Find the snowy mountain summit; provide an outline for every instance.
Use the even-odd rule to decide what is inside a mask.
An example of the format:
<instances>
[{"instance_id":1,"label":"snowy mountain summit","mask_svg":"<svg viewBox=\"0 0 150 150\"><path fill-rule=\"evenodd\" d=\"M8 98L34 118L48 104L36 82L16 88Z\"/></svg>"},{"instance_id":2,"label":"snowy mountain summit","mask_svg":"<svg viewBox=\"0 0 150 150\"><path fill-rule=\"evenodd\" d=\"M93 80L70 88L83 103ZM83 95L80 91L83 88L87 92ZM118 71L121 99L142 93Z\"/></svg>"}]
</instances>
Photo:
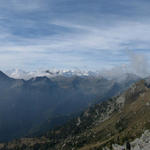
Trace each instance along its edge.
<instances>
[{"instance_id":1,"label":"snowy mountain summit","mask_svg":"<svg viewBox=\"0 0 150 150\"><path fill-rule=\"evenodd\" d=\"M27 80L31 78L38 77L46 76L47 77L52 78L50 77L63 76L67 77L76 76L97 76L100 74L97 72L88 71L72 70L59 70L53 69L49 70L45 70L29 71L25 71L18 69L11 69L13 70L9 70L5 71L6 74L11 77L17 79L23 79Z\"/></svg>"}]
</instances>

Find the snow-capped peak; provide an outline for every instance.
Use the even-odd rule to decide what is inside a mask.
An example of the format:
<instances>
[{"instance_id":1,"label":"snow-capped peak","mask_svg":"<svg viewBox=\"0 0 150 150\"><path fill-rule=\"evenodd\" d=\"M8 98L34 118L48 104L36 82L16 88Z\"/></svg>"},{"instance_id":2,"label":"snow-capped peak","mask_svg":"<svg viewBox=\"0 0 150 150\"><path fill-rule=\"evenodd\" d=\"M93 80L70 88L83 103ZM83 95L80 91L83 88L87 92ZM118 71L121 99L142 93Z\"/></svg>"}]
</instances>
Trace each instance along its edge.
<instances>
[{"instance_id":1,"label":"snow-capped peak","mask_svg":"<svg viewBox=\"0 0 150 150\"><path fill-rule=\"evenodd\" d=\"M50 70L46 70L42 71L44 70L28 71L24 71L20 69L11 69L13 70L9 70L5 71L6 74L11 77L17 79L23 79L27 80L31 78L40 77L45 76L50 78L52 77L59 76L63 76L67 77L76 76L74 75L79 76L88 76L97 75L97 73L96 72L88 71L72 70L58 70L54 69Z\"/></svg>"}]
</instances>

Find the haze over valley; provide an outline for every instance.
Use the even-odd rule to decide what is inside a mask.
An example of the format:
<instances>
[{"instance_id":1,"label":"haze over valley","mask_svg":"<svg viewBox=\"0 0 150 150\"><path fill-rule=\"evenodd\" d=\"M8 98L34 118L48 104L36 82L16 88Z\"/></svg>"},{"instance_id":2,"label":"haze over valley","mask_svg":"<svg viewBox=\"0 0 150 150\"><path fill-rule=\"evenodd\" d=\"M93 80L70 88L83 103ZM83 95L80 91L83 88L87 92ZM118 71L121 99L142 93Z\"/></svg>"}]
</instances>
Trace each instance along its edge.
<instances>
[{"instance_id":1,"label":"haze over valley","mask_svg":"<svg viewBox=\"0 0 150 150\"><path fill-rule=\"evenodd\" d=\"M131 84L140 79L141 78L133 74L126 74L124 79L119 81L114 79L115 80L109 80L102 77L93 76L81 76L73 75L68 77L62 75L51 78L45 76L39 77L35 77L28 80L18 79L14 79L9 77L2 72L0 72L0 93L1 97L0 106L1 116L0 133L1 131L0 140L2 141L9 140L23 136L26 136L31 134L35 134L41 130L46 131L53 127L59 126L73 116L79 113L89 106L91 105L107 99L118 94L128 88ZM42 124L44 126L42 130L41 128Z\"/></svg>"}]
</instances>

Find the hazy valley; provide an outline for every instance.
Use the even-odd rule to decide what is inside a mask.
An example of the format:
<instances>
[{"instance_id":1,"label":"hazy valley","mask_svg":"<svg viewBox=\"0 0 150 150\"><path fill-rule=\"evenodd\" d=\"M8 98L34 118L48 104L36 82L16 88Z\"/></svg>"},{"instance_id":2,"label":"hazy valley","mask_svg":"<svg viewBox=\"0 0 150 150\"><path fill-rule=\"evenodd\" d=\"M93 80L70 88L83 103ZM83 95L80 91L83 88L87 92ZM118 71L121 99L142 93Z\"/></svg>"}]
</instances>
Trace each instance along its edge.
<instances>
[{"instance_id":1,"label":"hazy valley","mask_svg":"<svg viewBox=\"0 0 150 150\"><path fill-rule=\"evenodd\" d=\"M0 72L0 123L0 141L5 141L20 137L25 136L36 134L40 134L40 132L44 132L53 127L59 126L64 123L69 119L74 116L80 113L86 108L96 103L106 100L111 97L123 91L129 87L132 83L140 79L140 78L134 75L130 74L125 75L125 79L120 82L113 80L109 80L102 77L90 76L79 76L75 75L67 77L63 76L57 76L52 78L44 77L38 77L32 78L28 80L19 79L15 79L11 78L4 74L5 73Z\"/></svg>"}]
</instances>

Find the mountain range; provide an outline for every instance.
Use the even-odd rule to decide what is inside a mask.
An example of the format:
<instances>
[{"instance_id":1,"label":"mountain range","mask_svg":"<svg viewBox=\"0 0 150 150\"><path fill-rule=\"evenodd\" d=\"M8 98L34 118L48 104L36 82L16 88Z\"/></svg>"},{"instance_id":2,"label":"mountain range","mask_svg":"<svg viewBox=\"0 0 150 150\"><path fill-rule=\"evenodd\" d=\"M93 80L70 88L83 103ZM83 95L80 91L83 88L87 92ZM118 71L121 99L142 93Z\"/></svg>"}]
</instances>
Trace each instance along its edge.
<instances>
[{"instance_id":1,"label":"mountain range","mask_svg":"<svg viewBox=\"0 0 150 150\"><path fill-rule=\"evenodd\" d=\"M150 112L150 78L146 78L139 81L133 84L128 89L117 96L110 98L106 101L100 102L90 107L81 113L79 116L75 117L62 126L49 131L42 135L38 137L23 138L18 140L15 140L6 144L1 144L1 149L6 150L68 150L122 150L127 148L125 147L131 147L130 150L149 150L150 146L150 118L149 120Z\"/></svg>"},{"instance_id":2,"label":"mountain range","mask_svg":"<svg viewBox=\"0 0 150 150\"><path fill-rule=\"evenodd\" d=\"M66 69L62 70L55 69L47 70L42 70L30 71L26 71L19 69L11 69L13 70L9 70L5 71L6 74L11 77L17 79L25 79L27 80L31 78L38 77L47 76L45 77L52 78L58 76L70 77L73 76L102 76L101 73L94 71L89 71L73 70L68 70L70 69L64 70Z\"/></svg>"},{"instance_id":3,"label":"mountain range","mask_svg":"<svg viewBox=\"0 0 150 150\"><path fill-rule=\"evenodd\" d=\"M48 78L47 76L43 76L31 78L29 80L19 79L15 79L8 76L2 72L0 72L0 141L6 141L14 139L31 135L38 135L50 129L61 125L71 118L79 114L88 107L112 97L113 96L117 95L125 90L133 83L141 79L133 74L126 74L119 78L113 80L109 80L99 76L79 76L75 75L67 76L56 76L52 78Z\"/></svg>"},{"instance_id":4,"label":"mountain range","mask_svg":"<svg viewBox=\"0 0 150 150\"><path fill-rule=\"evenodd\" d=\"M33 71L27 71L19 69L16 69L6 70L5 73L6 74L10 77L12 78L19 79L29 80L29 79L37 77L41 77L45 76L49 78L51 78L59 76L69 77L76 76L84 77L87 76L102 77L109 80L117 80L117 78L122 79L126 79L126 75L127 77L128 75L132 78L137 78L137 76L135 74L127 72L128 71L121 71L120 67L119 69L118 67L119 72L116 72L117 70L113 71L109 70L108 72L107 70L101 71L103 70L99 71L82 70L76 69L72 70L66 69L61 70L57 69L41 70L41 69Z\"/></svg>"}]
</instances>

